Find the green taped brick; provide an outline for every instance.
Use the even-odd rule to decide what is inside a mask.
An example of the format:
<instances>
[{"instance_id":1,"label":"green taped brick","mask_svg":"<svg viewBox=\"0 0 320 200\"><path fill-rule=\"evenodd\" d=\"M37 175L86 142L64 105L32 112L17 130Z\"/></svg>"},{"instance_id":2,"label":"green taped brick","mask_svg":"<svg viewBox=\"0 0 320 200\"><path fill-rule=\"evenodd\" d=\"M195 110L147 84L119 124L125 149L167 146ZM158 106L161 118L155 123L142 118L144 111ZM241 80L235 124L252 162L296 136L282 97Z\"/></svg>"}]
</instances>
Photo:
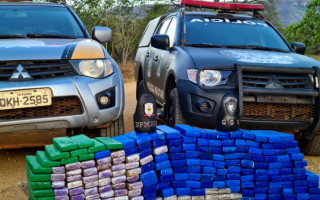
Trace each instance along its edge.
<instances>
[{"instance_id":1,"label":"green taped brick","mask_svg":"<svg viewBox=\"0 0 320 200\"><path fill-rule=\"evenodd\" d=\"M53 197L54 195L53 189L47 189L37 190L33 190L29 187L31 186L28 186L28 189L30 196L37 197L37 198L42 197Z\"/></svg>"},{"instance_id":2,"label":"green taped brick","mask_svg":"<svg viewBox=\"0 0 320 200\"><path fill-rule=\"evenodd\" d=\"M48 197L39 197L29 196L29 200L55 200L55 197L54 196Z\"/></svg>"},{"instance_id":3,"label":"green taped brick","mask_svg":"<svg viewBox=\"0 0 320 200\"><path fill-rule=\"evenodd\" d=\"M63 159L67 158L71 157L70 156L69 152L63 152L59 151L53 144L51 145L47 145L45 146L45 150L50 159L54 161Z\"/></svg>"},{"instance_id":4,"label":"green taped brick","mask_svg":"<svg viewBox=\"0 0 320 200\"><path fill-rule=\"evenodd\" d=\"M60 151L64 152L78 149L78 145L71 139L68 137L58 137L53 139L53 143Z\"/></svg>"},{"instance_id":5,"label":"green taped brick","mask_svg":"<svg viewBox=\"0 0 320 200\"><path fill-rule=\"evenodd\" d=\"M29 166L28 165L27 163L26 165L26 172L28 176L29 174L29 176L31 180L31 181L38 182L44 182L51 181L51 174L37 174L33 173Z\"/></svg>"},{"instance_id":6,"label":"green taped brick","mask_svg":"<svg viewBox=\"0 0 320 200\"><path fill-rule=\"evenodd\" d=\"M82 155L88 154L88 150L86 149L76 149L78 150L74 150L70 152L71 156L74 157Z\"/></svg>"},{"instance_id":7,"label":"green taped brick","mask_svg":"<svg viewBox=\"0 0 320 200\"><path fill-rule=\"evenodd\" d=\"M88 148L88 153L93 153L106 150L106 146L102 143L95 139L92 140L96 143L95 144L93 147Z\"/></svg>"},{"instance_id":8,"label":"green taped brick","mask_svg":"<svg viewBox=\"0 0 320 200\"><path fill-rule=\"evenodd\" d=\"M36 156L38 161L39 161L42 166L49 167L55 167L60 166L60 161L54 161L50 160L49 156L45 153L47 152L41 151L37 151Z\"/></svg>"},{"instance_id":9,"label":"green taped brick","mask_svg":"<svg viewBox=\"0 0 320 200\"><path fill-rule=\"evenodd\" d=\"M78 157L72 157L70 158L63 159L60 161L62 166L63 165L64 165L77 162L79 161Z\"/></svg>"},{"instance_id":10,"label":"green taped brick","mask_svg":"<svg viewBox=\"0 0 320 200\"><path fill-rule=\"evenodd\" d=\"M80 155L79 157L79 161L83 161L92 160L95 158L93 152L92 154Z\"/></svg>"},{"instance_id":11,"label":"green taped brick","mask_svg":"<svg viewBox=\"0 0 320 200\"><path fill-rule=\"evenodd\" d=\"M31 181L31 177L30 179L29 175L27 175L28 185L29 185L31 189L35 190L44 189L51 189L51 182L35 182Z\"/></svg>"},{"instance_id":12,"label":"green taped brick","mask_svg":"<svg viewBox=\"0 0 320 200\"><path fill-rule=\"evenodd\" d=\"M117 141L112 139L113 138L107 137L97 137L96 139L106 145L107 149L111 150L118 149L123 149L123 144Z\"/></svg>"},{"instance_id":13,"label":"green taped brick","mask_svg":"<svg viewBox=\"0 0 320 200\"><path fill-rule=\"evenodd\" d=\"M72 139L76 144L77 142L78 147L81 149L86 148L93 147L95 143L94 142L93 140L86 136L82 134L78 135L70 137L70 139Z\"/></svg>"},{"instance_id":14,"label":"green taped brick","mask_svg":"<svg viewBox=\"0 0 320 200\"><path fill-rule=\"evenodd\" d=\"M36 156L26 156L26 161L32 171L33 172L37 174L45 174L52 173L52 168L50 167L45 167L40 164L37 160Z\"/></svg>"}]
</instances>

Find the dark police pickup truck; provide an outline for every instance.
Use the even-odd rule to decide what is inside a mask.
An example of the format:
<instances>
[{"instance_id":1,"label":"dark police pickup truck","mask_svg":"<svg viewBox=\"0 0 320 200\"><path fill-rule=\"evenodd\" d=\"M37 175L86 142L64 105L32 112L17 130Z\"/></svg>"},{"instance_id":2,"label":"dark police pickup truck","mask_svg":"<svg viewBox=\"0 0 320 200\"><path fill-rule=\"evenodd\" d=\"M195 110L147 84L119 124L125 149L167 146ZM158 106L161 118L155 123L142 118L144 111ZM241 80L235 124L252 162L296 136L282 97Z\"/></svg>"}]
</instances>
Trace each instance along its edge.
<instances>
[{"instance_id":1,"label":"dark police pickup truck","mask_svg":"<svg viewBox=\"0 0 320 200\"><path fill-rule=\"evenodd\" d=\"M164 116L168 125L181 124L186 123L201 127L214 128L218 126L232 126L240 124L240 128L251 129L270 129L295 134L304 152L310 155L320 155L320 120L319 93L320 61L304 56L305 46L300 43L289 44L280 33L257 12L264 9L262 5L250 4L227 4L211 2L188 0L182 0L182 5L196 7L215 8L220 12L187 12L185 8L178 12L167 14L150 21L140 42L135 62L135 77L137 81L137 97L146 89L154 95L160 107L164 107ZM237 15L235 10L252 11L253 15Z\"/></svg>"}]
</instances>

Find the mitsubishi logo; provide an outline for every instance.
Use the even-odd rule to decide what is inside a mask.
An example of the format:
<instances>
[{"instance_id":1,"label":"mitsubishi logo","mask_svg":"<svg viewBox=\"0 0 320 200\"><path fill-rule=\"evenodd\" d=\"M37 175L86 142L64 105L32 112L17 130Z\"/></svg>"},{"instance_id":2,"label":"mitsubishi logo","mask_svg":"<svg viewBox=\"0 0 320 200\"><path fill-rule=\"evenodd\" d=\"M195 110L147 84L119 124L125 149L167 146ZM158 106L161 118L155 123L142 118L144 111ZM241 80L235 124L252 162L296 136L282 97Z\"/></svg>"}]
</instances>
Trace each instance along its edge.
<instances>
[{"instance_id":1,"label":"mitsubishi logo","mask_svg":"<svg viewBox=\"0 0 320 200\"><path fill-rule=\"evenodd\" d=\"M270 79L266 85L265 89L266 88L272 88L274 89L283 88L283 87L280 81L273 75L272 75Z\"/></svg>"},{"instance_id":2,"label":"mitsubishi logo","mask_svg":"<svg viewBox=\"0 0 320 200\"><path fill-rule=\"evenodd\" d=\"M28 72L26 70L20 63L17 68L14 71L10 79L11 80L18 80L22 79L24 80L28 79L32 79Z\"/></svg>"}]
</instances>

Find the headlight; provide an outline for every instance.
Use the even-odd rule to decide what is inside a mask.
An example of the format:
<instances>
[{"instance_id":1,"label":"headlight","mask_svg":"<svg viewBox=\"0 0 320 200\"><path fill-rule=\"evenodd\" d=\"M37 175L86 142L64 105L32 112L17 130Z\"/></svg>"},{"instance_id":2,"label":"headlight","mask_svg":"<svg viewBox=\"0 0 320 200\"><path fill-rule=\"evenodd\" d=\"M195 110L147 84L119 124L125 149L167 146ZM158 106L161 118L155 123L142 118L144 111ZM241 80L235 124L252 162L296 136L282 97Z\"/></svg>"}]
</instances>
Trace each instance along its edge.
<instances>
[{"instance_id":1,"label":"headlight","mask_svg":"<svg viewBox=\"0 0 320 200\"><path fill-rule=\"evenodd\" d=\"M93 78L103 78L112 74L113 72L113 67L112 63L110 59L105 59L101 60L70 60L70 62L80 75L87 76Z\"/></svg>"},{"instance_id":2,"label":"headlight","mask_svg":"<svg viewBox=\"0 0 320 200\"><path fill-rule=\"evenodd\" d=\"M205 71L201 71L199 75L199 82L202 86L209 87L215 86L219 84L221 80L221 72L216 70L203 70Z\"/></svg>"}]
</instances>

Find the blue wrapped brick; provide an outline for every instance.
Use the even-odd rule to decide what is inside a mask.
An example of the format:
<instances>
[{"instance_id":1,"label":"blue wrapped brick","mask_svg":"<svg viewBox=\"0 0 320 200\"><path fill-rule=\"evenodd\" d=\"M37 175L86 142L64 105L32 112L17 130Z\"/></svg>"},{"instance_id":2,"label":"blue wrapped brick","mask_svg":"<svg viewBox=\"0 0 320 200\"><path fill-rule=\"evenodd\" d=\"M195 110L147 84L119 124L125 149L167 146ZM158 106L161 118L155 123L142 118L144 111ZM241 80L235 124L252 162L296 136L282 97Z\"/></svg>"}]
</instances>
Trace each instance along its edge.
<instances>
[{"instance_id":1,"label":"blue wrapped brick","mask_svg":"<svg viewBox=\"0 0 320 200\"><path fill-rule=\"evenodd\" d=\"M165 161L159 162L155 164L156 171L157 170L159 170L171 167L171 164L169 160L167 160Z\"/></svg>"},{"instance_id":2,"label":"blue wrapped brick","mask_svg":"<svg viewBox=\"0 0 320 200\"><path fill-rule=\"evenodd\" d=\"M189 180L193 180L198 181L201 179L201 173L189 173Z\"/></svg>"},{"instance_id":3,"label":"blue wrapped brick","mask_svg":"<svg viewBox=\"0 0 320 200\"><path fill-rule=\"evenodd\" d=\"M186 181L186 187L191 188L201 188L201 185L199 181L188 181L190 180Z\"/></svg>"},{"instance_id":4,"label":"blue wrapped brick","mask_svg":"<svg viewBox=\"0 0 320 200\"><path fill-rule=\"evenodd\" d=\"M195 151L196 149L196 144L183 144L182 146L182 150L185 151Z\"/></svg>"},{"instance_id":5,"label":"blue wrapped brick","mask_svg":"<svg viewBox=\"0 0 320 200\"><path fill-rule=\"evenodd\" d=\"M189 174L187 173L176 173L174 174L175 176L175 180L178 181L189 180Z\"/></svg>"},{"instance_id":6,"label":"blue wrapped brick","mask_svg":"<svg viewBox=\"0 0 320 200\"><path fill-rule=\"evenodd\" d=\"M179 137L179 139L171 139L167 140L167 143L169 147L180 147L182 145L182 141Z\"/></svg>"},{"instance_id":7,"label":"blue wrapped brick","mask_svg":"<svg viewBox=\"0 0 320 200\"><path fill-rule=\"evenodd\" d=\"M201 166L188 166L187 168L187 172L190 173L200 173L201 171Z\"/></svg>"},{"instance_id":8,"label":"blue wrapped brick","mask_svg":"<svg viewBox=\"0 0 320 200\"><path fill-rule=\"evenodd\" d=\"M170 159L173 160L181 160L185 158L185 154L183 153L171 153L170 155Z\"/></svg>"},{"instance_id":9,"label":"blue wrapped brick","mask_svg":"<svg viewBox=\"0 0 320 200\"><path fill-rule=\"evenodd\" d=\"M94 153L95 157L96 160L101 159L107 157L109 157L111 155L110 150L106 150L102 151Z\"/></svg>"},{"instance_id":10,"label":"blue wrapped brick","mask_svg":"<svg viewBox=\"0 0 320 200\"><path fill-rule=\"evenodd\" d=\"M182 142L185 144L195 144L197 142L197 138L195 137L191 137L183 136L182 134L181 139L182 137Z\"/></svg>"},{"instance_id":11,"label":"blue wrapped brick","mask_svg":"<svg viewBox=\"0 0 320 200\"><path fill-rule=\"evenodd\" d=\"M166 139L179 139L180 137L180 132L177 130L172 128L165 125L160 125L162 126L157 126L157 129L165 133L166 137Z\"/></svg>"},{"instance_id":12,"label":"blue wrapped brick","mask_svg":"<svg viewBox=\"0 0 320 200\"><path fill-rule=\"evenodd\" d=\"M205 194L205 189L191 189L190 195L193 196L204 196Z\"/></svg>"},{"instance_id":13,"label":"blue wrapped brick","mask_svg":"<svg viewBox=\"0 0 320 200\"><path fill-rule=\"evenodd\" d=\"M142 181L143 183L144 188L147 187L154 185L158 183L158 181L157 177L156 177Z\"/></svg>"},{"instance_id":14,"label":"blue wrapped brick","mask_svg":"<svg viewBox=\"0 0 320 200\"><path fill-rule=\"evenodd\" d=\"M166 140L156 140L158 141L153 141L152 144L153 148L155 148L163 146L167 144Z\"/></svg>"},{"instance_id":15,"label":"blue wrapped brick","mask_svg":"<svg viewBox=\"0 0 320 200\"><path fill-rule=\"evenodd\" d=\"M207 146L197 146L197 151L202 152L209 152L209 149L211 149Z\"/></svg>"},{"instance_id":16,"label":"blue wrapped brick","mask_svg":"<svg viewBox=\"0 0 320 200\"><path fill-rule=\"evenodd\" d=\"M131 131L133 132L130 132L124 135L127 137L134 139L137 145L144 144L142 143L150 142L151 140L151 139L149 135L150 134L144 133L136 133L135 131Z\"/></svg>"},{"instance_id":17,"label":"blue wrapped brick","mask_svg":"<svg viewBox=\"0 0 320 200\"><path fill-rule=\"evenodd\" d=\"M161 190L166 188L170 188L171 187L171 183L170 185L171 182L167 182L165 183L160 183L156 184L156 190Z\"/></svg>"},{"instance_id":18,"label":"blue wrapped brick","mask_svg":"<svg viewBox=\"0 0 320 200\"><path fill-rule=\"evenodd\" d=\"M141 151L139 155L140 159L142 159L150 155L152 155L152 149L150 148L148 149L147 149L143 151Z\"/></svg>"},{"instance_id":19,"label":"blue wrapped brick","mask_svg":"<svg viewBox=\"0 0 320 200\"><path fill-rule=\"evenodd\" d=\"M221 147L222 146L222 142L219 140L210 140L210 146L213 147Z\"/></svg>"},{"instance_id":20,"label":"blue wrapped brick","mask_svg":"<svg viewBox=\"0 0 320 200\"><path fill-rule=\"evenodd\" d=\"M201 130L202 134L202 138L212 140L212 139L216 139L217 137L217 131L213 130L206 129L203 129Z\"/></svg>"},{"instance_id":21,"label":"blue wrapped brick","mask_svg":"<svg viewBox=\"0 0 320 200\"><path fill-rule=\"evenodd\" d=\"M169 158L167 153L164 153L159 155L154 155L155 162L158 162L156 163L161 162L169 159Z\"/></svg>"},{"instance_id":22,"label":"blue wrapped brick","mask_svg":"<svg viewBox=\"0 0 320 200\"><path fill-rule=\"evenodd\" d=\"M210 140L208 139L198 138L197 143L199 146L210 146Z\"/></svg>"},{"instance_id":23,"label":"blue wrapped brick","mask_svg":"<svg viewBox=\"0 0 320 200\"><path fill-rule=\"evenodd\" d=\"M248 168L242 168L242 175L250 175L254 174L254 169Z\"/></svg>"},{"instance_id":24,"label":"blue wrapped brick","mask_svg":"<svg viewBox=\"0 0 320 200\"><path fill-rule=\"evenodd\" d=\"M191 191L190 188L176 188L175 190L175 194L178 196L185 196L190 195Z\"/></svg>"},{"instance_id":25,"label":"blue wrapped brick","mask_svg":"<svg viewBox=\"0 0 320 200\"><path fill-rule=\"evenodd\" d=\"M176 123L175 128L176 130L180 131L181 134L185 136L196 137L201 137L201 132L200 130L195 128L188 125L177 125Z\"/></svg>"},{"instance_id":26,"label":"blue wrapped brick","mask_svg":"<svg viewBox=\"0 0 320 200\"><path fill-rule=\"evenodd\" d=\"M172 187L177 188L185 188L186 186L186 181L180 181L174 180L176 181L172 181Z\"/></svg>"},{"instance_id":27,"label":"blue wrapped brick","mask_svg":"<svg viewBox=\"0 0 320 200\"><path fill-rule=\"evenodd\" d=\"M198 151L185 151L184 157L187 158L199 158L197 157L202 158L198 155L200 155ZM212 154L208 154L211 155L211 160L212 158ZM200 152L200 153L204 153L205 154L204 152Z\"/></svg>"},{"instance_id":28,"label":"blue wrapped brick","mask_svg":"<svg viewBox=\"0 0 320 200\"><path fill-rule=\"evenodd\" d=\"M224 161L226 162L226 166L240 166L240 160L238 159L234 159L236 160L228 160Z\"/></svg>"},{"instance_id":29,"label":"blue wrapped brick","mask_svg":"<svg viewBox=\"0 0 320 200\"><path fill-rule=\"evenodd\" d=\"M131 149L136 147L136 144L134 139L126 137L127 136L121 135L119 136L118 136L111 138L123 144L123 149L126 150Z\"/></svg>"},{"instance_id":30,"label":"blue wrapped brick","mask_svg":"<svg viewBox=\"0 0 320 200\"><path fill-rule=\"evenodd\" d=\"M141 167L142 173L143 173L153 170L155 166L154 162L151 162L145 165L142 165Z\"/></svg>"},{"instance_id":31,"label":"blue wrapped brick","mask_svg":"<svg viewBox=\"0 0 320 200\"><path fill-rule=\"evenodd\" d=\"M140 148L136 147L135 148L124 150L125 151L125 155L128 156L138 153L139 153L139 149Z\"/></svg>"},{"instance_id":32,"label":"blue wrapped brick","mask_svg":"<svg viewBox=\"0 0 320 200\"><path fill-rule=\"evenodd\" d=\"M165 137L165 133L163 131L157 130L157 131L150 133L149 134L149 135L151 139L151 141L165 140L166 139Z\"/></svg>"},{"instance_id":33,"label":"blue wrapped brick","mask_svg":"<svg viewBox=\"0 0 320 200\"><path fill-rule=\"evenodd\" d=\"M179 147L171 147L170 146L169 151L170 155L172 153L181 153L182 149L181 146Z\"/></svg>"},{"instance_id":34,"label":"blue wrapped brick","mask_svg":"<svg viewBox=\"0 0 320 200\"><path fill-rule=\"evenodd\" d=\"M160 192L161 196L165 198L168 197L173 196L174 195L174 191L173 188L168 188L160 190Z\"/></svg>"},{"instance_id":35,"label":"blue wrapped brick","mask_svg":"<svg viewBox=\"0 0 320 200\"><path fill-rule=\"evenodd\" d=\"M156 178L156 172L153 170L140 174L140 179L143 181L154 178L155 176Z\"/></svg>"},{"instance_id":36,"label":"blue wrapped brick","mask_svg":"<svg viewBox=\"0 0 320 200\"><path fill-rule=\"evenodd\" d=\"M186 160L172 160L171 163L172 167L179 167L186 166Z\"/></svg>"},{"instance_id":37,"label":"blue wrapped brick","mask_svg":"<svg viewBox=\"0 0 320 200\"><path fill-rule=\"evenodd\" d=\"M201 162L200 164L200 159L196 158L190 158L186 159L187 166L198 166L196 165L200 166Z\"/></svg>"},{"instance_id":38,"label":"blue wrapped brick","mask_svg":"<svg viewBox=\"0 0 320 200\"><path fill-rule=\"evenodd\" d=\"M200 163L201 166L210 167L214 166L213 165L213 160L201 160Z\"/></svg>"},{"instance_id":39,"label":"blue wrapped brick","mask_svg":"<svg viewBox=\"0 0 320 200\"><path fill-rule=\"evenodd\" d=\"M156 186L154 185L153 185L146 187L144 186L142 189L142 194L145 196L149 194L151 194L155 192L156 190Z\"/></svg>"},{"instance_id":40,"label":"blue wrapped brick","mask_svg":"<svg viewBox=\"0 0 320 200\"><path fill-rule=\"evenodd\" d=\"M151 148L152 147L151 142L147 142L145 143L144 143L138 146L140 152Z\"/></svg>"}]
</instances>

